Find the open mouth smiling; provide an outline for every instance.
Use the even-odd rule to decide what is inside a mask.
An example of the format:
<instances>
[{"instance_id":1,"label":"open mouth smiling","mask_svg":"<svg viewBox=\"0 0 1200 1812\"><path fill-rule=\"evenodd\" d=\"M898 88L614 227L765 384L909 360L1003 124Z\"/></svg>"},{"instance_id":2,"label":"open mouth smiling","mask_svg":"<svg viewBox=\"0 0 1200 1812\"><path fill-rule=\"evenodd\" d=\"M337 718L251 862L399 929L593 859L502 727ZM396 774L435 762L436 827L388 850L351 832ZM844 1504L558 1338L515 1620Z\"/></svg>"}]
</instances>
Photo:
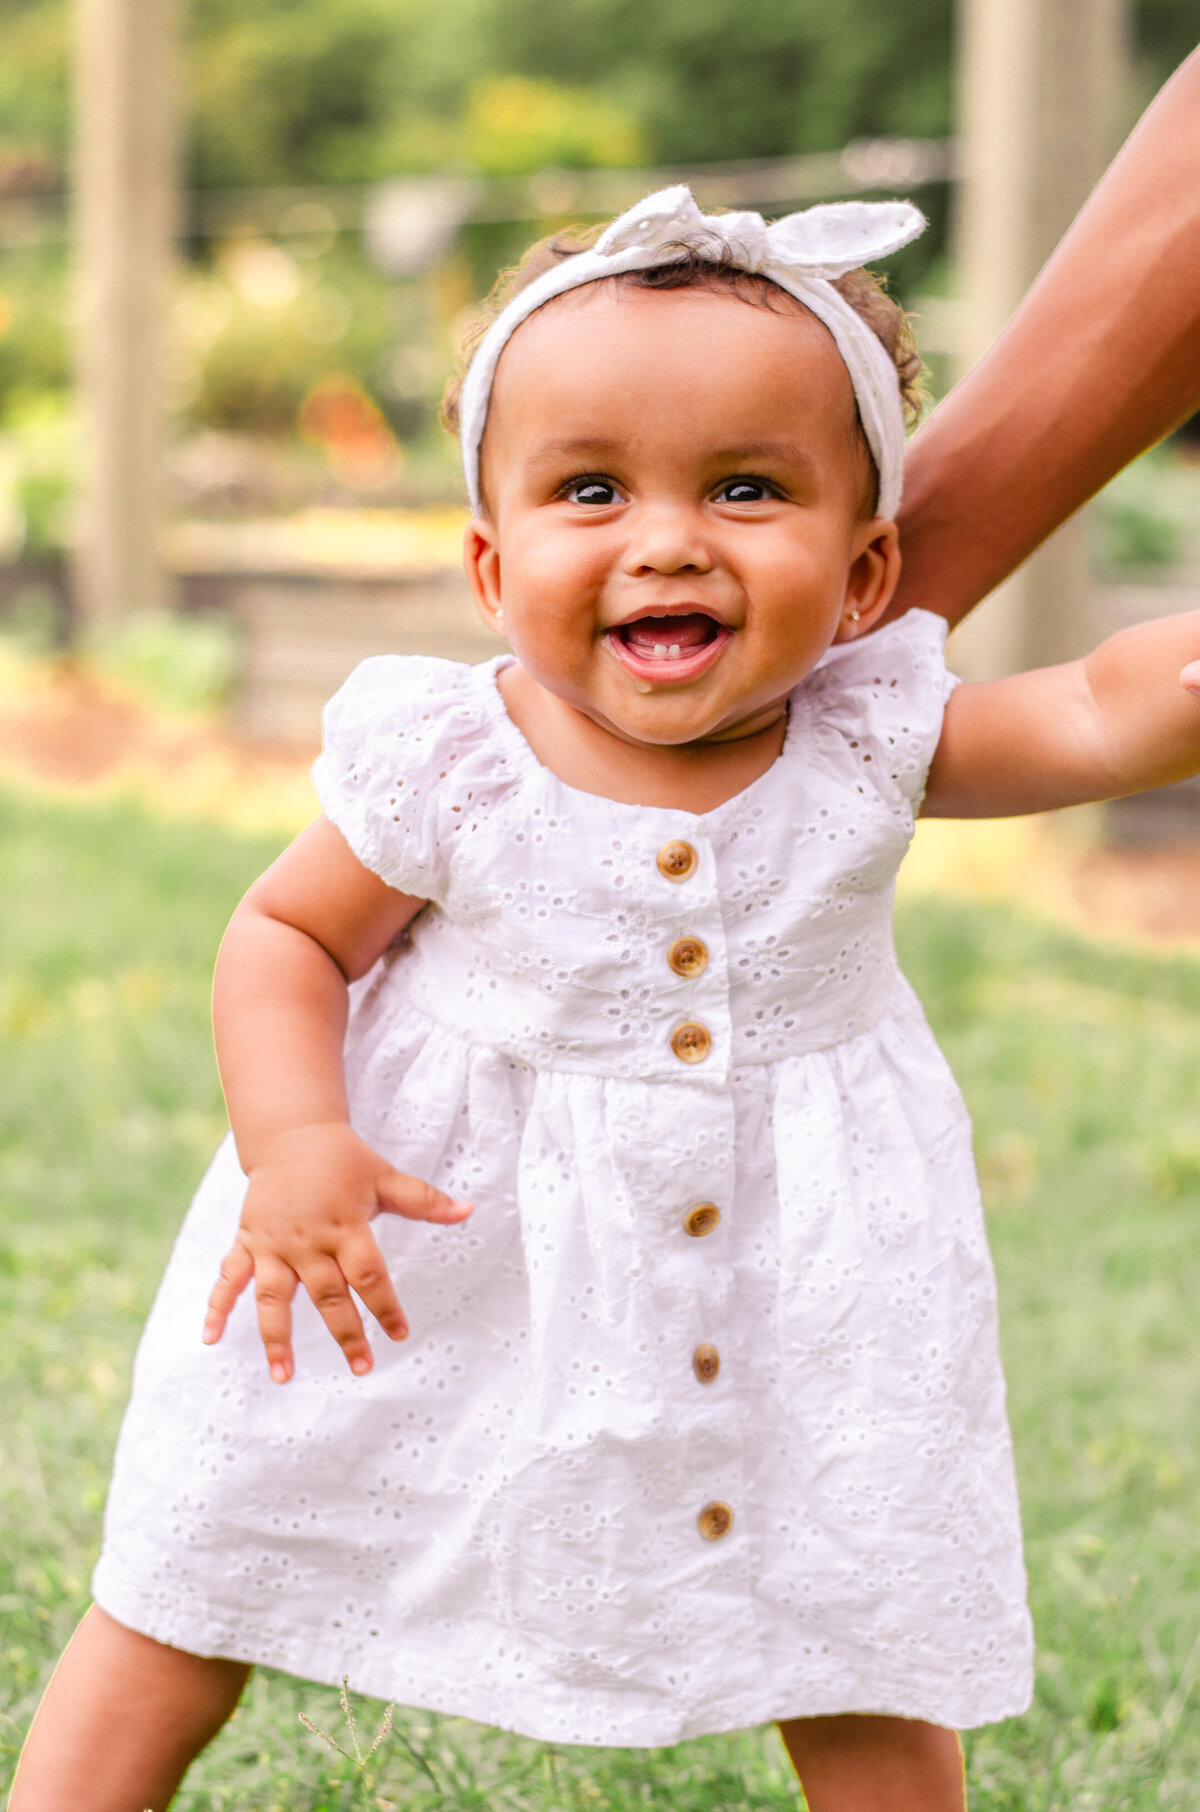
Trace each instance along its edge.
<instances>
[{"instance_id":1,"label":"open mouth smiling","mask_svg":"<svg viewBox=\"0 0 1200 1812\"><path fill-rule=\"evenodd\" d=\"M676 684L691 680L707 670L718 658L732 636L732 630L706 612L694 609L649 611L606 630L603 640L611 653L639 683Z\"/></svg>"}]
</instances>

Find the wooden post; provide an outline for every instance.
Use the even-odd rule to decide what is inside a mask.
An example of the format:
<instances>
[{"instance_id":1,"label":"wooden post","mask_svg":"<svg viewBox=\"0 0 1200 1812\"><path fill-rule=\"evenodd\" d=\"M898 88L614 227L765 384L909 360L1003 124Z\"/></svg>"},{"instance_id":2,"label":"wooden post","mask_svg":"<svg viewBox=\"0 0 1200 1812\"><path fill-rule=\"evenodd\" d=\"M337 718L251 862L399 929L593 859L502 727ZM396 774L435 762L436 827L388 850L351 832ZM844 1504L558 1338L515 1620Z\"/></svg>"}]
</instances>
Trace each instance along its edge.
<instances>
[{"instance_id":1,"label":"wooden post","mask_svg":"<svg viewBox=\"0 0 1200 1812\"><path fill-rule=\"evenodd\" d=\"M965 306L965 366L972 365L1000 333L1028 286L1098 179L1119 141L1128 0L959 0L959 108L964 172L959 192L958 255ZM1088 566L1084 524L1078 517L1063 527L955 636L954 653L959 665L976 678L1072 657L1092 639L1087 609Z\"/></svg>"},{"instance_id":2,"label":"wooden post","mask_svg":"<svg viewBox=\"0 0 1200 1812\"><path fill-rule=\"evenodd\" d=\"M84 466L76 573L77 600L86 618L102 623L129 612L159 608L167 602L167 583L160 557L165 339L175 207L173 107L175 0L77 0L77 138L75 184L79 321L78 371L84 438Z\"/></svg>"}]
</instances>

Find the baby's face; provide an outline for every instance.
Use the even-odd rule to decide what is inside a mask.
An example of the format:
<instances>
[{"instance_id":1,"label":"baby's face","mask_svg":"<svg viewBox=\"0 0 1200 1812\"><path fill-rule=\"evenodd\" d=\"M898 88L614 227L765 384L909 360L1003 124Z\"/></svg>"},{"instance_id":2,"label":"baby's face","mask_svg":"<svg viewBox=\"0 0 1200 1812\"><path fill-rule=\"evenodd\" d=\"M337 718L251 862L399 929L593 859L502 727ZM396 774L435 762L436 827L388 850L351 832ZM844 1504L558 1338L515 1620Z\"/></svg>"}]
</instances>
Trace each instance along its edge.
<instances>
[{"instance_id":1,"label":"baby's face","mask_svg":"<svg viewBox=\"0 0 1200 1812\"><path fill-rule=\"evenodd\" d=\"M850 378L825 327L782 293L779 313L704 289L654 293L600 282L558 298L519 327L500 359L482 451L482 478L489 511L468 531L468 562L485 617L501 622L523 666L541 686L627 741L659 746L748 736L784 712L787 696L840 634L858 633L884 609L897 569L894 528L862 516L871 474L858 437Z\"/></svg>"}]
</instances>

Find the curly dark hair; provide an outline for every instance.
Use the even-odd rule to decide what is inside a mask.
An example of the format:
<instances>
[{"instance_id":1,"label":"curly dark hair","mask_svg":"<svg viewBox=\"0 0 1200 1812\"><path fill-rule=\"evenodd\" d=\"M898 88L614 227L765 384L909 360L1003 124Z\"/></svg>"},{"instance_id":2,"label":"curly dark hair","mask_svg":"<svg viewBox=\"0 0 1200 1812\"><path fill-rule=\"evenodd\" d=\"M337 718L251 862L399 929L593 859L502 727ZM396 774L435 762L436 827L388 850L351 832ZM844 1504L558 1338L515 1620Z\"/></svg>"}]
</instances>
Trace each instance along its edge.
<instances>
[{"instance_id":1,"label":"curly dark hair","mask_svg":"<svg viewBox=\"0 0 1200 1812\"><path fill-rule=\"evenodd\" d=\"M678 254L662 265L621 273L608 280L635 288L659 290L702 288L731 295L744 302L779 312L782 290L768 278L746 271L733 262L725 242L714 234L711 248L686 245L668 248ZM459 405L463 378L475 350L507 303L546 271L590 248L603 228L599 226L588 229L569 229L534 242L516 265L500 273L477 320L464 339L459 366L447 384L441 405L441 421L448 431L457 434L460 424ZM919 417L925 400L923 368L905 311L886 293L885 280L863 267L832 280L833 286L876 336L896 369L905 419L911 427ZM873 472L875 466L860 425L859 433Z\"/></svg>"}]
</instances>

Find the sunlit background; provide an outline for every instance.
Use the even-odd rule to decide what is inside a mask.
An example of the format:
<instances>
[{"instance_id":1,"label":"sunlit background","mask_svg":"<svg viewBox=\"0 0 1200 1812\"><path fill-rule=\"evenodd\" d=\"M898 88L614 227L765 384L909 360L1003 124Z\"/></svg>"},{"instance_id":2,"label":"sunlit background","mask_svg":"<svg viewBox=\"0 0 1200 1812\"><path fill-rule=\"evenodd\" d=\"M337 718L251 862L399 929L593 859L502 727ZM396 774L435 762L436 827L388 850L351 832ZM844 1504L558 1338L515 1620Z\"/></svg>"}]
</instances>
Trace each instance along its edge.
<instances>
[{"instance_id":1,"label":"sunlit background","mask_svg":"<svg viewBox=\"0 0 1200 1812\"><path fill-rule=\"evenodd\" d=\"M887 273L916 322L934 400L989 345L1142 107L1194 46L1197 0L191 0L0 0L0 1401L0 1796L45 1679L86 1601L111 1455L138 1330L183 1207L225 1123L207 1023L212 956L235 899L316 807L307 775L323 701L360 657L386 648L482 659L495 648L474 620L458 562L464 494L436 406L462 336L497 271L538 234L608 216L664 180L689 179L702 203L781 211L836 196L912 195L932 225ZM1121 807L997 825L923 825L901 881L900 952L963 1084L974 1121L997 1269L1038 1643L1038 1696L1028 1717L966 1738L972 1812L1195 1812L1200 1764L1200 1484L1195 1303L1200 1294L1200 1131L1195 1056L1200 987L1200 789L1192 782ZM307 1684L265 1674L179 1798L179 1812L329 1812L351 1804L425 1812L620 1812L645 1803L690 1812L798 1812L796 1785L771 1732L710 1739L670 1753L562 1751L407 1712L367 1772L304 1735L298 1710L346 1738L335 1698ZM958 665L982 673L1080 648L1117 625L1200 604L1200 446L1193 426L1128 470L955 640Z\"/></svg>"},{"instance_id":2,"label":"sunlit background","mask_svg":"<svg viewBox=\"0 0 1200 1812\"><path fill-rule=\"evenodd\" d=\"M481 295L533 236L626 206L650 184L685 176L706 205L754 205L769 213L836 195L911 194L931 218L927 236L891 261L892 288L915 314L933 401L990 341L1139 110L1194 43L1193 0L909 0L751 0L554 0L198 0L183 12L157 0L4 0L0 93L0 617L9 645L89 644L112 659L197 669L183 689L222 688L243 731L311 743L320 702L359 655L381 645L479 657L488 650L456 573L462 495L454 449L437 424L438 396ZM1010 600L961 653L978 670L1042 655L1027 624L1054 616L1069 647L1131 616L1171 606L1191 577L1196 491L1186 436L1120 481L1043 566L1052 612Z\"/></svg>"}]
</instances>

